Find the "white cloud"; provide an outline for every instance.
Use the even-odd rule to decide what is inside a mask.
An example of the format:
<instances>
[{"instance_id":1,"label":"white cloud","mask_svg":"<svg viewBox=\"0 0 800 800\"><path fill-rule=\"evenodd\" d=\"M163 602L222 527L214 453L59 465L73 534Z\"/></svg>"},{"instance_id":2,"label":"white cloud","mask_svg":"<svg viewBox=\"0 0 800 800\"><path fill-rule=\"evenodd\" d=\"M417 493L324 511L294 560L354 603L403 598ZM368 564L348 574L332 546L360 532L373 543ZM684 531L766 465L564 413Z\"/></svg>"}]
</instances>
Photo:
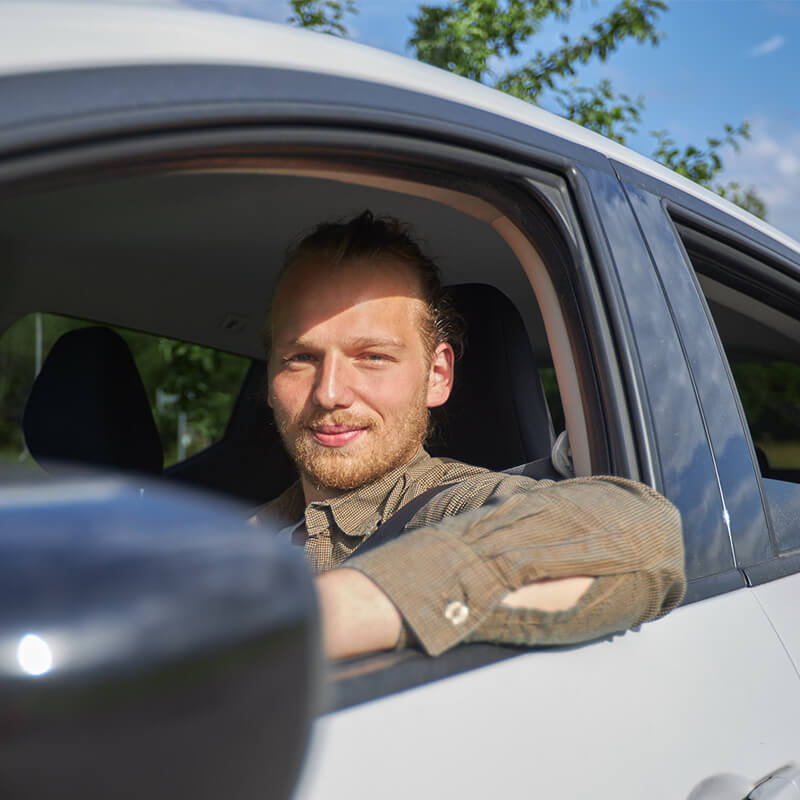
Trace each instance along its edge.
<instances>
[{"instance_id":1,"label":"white cloud","mask_svg":"<svg viewBox=\"0 0 800 800\"><path fill-rule=\"evenodd\" d=\"M786 42L785 36L780 35L775 35L766 40L754 47L749 52L750 57L758 57L770 54L778 50L784 46Z\"/></svg>"},{"instance_id":2,"label":"white cloud","mask_svg":"<svg viewBox=\"0 0 800 800\"><path fill-rule=\"evenodd\" d=\"M791 153L788 153L781 155L777 162L777 167L780 174L788 177L792 177L800 172L800 158Z\"/></svg>"},{"instance_id":3,"label":"white cloud","mask_svg":"<svg viewBox=\"0 0 800 800\"><path fill-rule=\"evenodd\" d=\"M724 173L720 176L722 182L736 181L744 188L753 187L767 205L767 221L800 242L800 157L800 128L785 123L763 118L752 120L750 140L743 142L738 153L728 150L723 154L725 167Z\"/></svg>"}]
</instances>

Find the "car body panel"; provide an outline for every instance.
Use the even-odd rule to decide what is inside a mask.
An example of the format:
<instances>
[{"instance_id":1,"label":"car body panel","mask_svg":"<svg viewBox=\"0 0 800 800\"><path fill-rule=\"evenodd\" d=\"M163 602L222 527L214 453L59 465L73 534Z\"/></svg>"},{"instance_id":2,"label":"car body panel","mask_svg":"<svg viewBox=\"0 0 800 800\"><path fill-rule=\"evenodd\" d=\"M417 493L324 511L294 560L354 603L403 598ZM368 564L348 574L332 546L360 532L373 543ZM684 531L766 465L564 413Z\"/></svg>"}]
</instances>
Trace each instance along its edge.
<instances>
[{"instance_id":1,"label":"car body panel","mask_svg":"<svg viewBox=\"0 0 800 800\"><path fill-rule=\"evenodd\" d=\"M751 589L775 628L776 632L798 671L800 674L800 624L798 624L798 597L800 597L800 576L796 573L784 578L761 584Z\"/></svg>"},{"instance_id":2,"label":"car body panel","mask_svg":"<svg viewBox=\"0 0 800 800\"><path fill-rule=\"evenodd\" d=\"M657 623L612 639L564 652L557 649L536 652L323 717L316 724L310 758L295 800L380 796L390 800L431 794L431 788L446 786L447 795L467 798L519 796L564 797L577 800L613 797L664 800L687 797L692 788L714 773L737 773L754 780L800 755L800 728L797 724L800 686L793 666L756 599L745 589L683 607Z\"/></svg>"}]
</instances>

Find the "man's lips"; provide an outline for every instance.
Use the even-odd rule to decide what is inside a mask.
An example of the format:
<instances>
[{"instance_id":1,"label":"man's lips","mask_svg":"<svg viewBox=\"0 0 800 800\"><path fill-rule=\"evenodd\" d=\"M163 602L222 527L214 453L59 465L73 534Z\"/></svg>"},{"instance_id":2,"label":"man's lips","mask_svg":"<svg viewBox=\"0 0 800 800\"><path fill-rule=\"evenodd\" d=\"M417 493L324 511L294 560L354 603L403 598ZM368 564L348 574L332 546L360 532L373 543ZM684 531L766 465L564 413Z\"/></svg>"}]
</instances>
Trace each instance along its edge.
<instances>
[{"instance_id":1,"label":"man's lips","mask_svg":"<svg viewBox=\"0 0 800 800\"><path fill-rule=\"evenodd\" d=\"M354 441L368 428L365 426L339 425L322 425L311 428L312 434L316 441L325 446L330 447L342 447Z\"/></svg>"}]
</instances>

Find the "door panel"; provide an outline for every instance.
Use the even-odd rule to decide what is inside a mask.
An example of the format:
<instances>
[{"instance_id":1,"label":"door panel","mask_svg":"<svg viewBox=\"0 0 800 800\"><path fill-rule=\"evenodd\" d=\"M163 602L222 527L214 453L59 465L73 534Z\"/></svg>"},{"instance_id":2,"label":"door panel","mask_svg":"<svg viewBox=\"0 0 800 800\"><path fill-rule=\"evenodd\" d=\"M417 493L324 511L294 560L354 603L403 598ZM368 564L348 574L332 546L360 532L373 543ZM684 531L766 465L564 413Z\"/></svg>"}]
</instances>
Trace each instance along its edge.
<instances>
[{"instance_id":1,"label":"door panel","mask_svg":"<svg viewBox=\"0 0 800 800\"><path fill-rule=\"evenodd\" d=\"M774 626L778 635L786 648L800 674L800 572L781 579L762 584L751 589Z\"/></svg>"},{"instance_id":2,"label":"door panel","mask_svg":"<svg viewBox=\"0 0 800 800\"><path fill-rule=\"evenodd\" d=\"M571 649L539 651L323 717L317 721L314 743L296 798L398 798L442 796L465 798L507 797L638 798L673 800L686 797L693 787L712 774L729 772L755 779L800 756L800 727L797 723L800 684L792 664L751 591L743 589L680 608L667 617L609 641Z\"/></svg>"}]
</instances>

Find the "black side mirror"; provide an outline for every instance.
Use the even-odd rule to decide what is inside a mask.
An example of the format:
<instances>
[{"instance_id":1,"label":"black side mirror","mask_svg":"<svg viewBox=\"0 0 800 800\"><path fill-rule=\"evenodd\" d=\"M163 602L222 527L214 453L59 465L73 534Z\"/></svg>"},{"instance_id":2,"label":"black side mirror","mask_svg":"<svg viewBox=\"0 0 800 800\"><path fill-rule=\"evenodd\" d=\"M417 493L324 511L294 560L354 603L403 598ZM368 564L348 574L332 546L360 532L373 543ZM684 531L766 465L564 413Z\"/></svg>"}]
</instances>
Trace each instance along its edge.
<instances>
[{"instance_id":1,"label":"black side mirror","mask_svg":"<svg viewBox=\"0 0 800 800\"><path fill-rule=\"evenodd\" d=\"M0 789L3 798L116 798L224 799L289 797L305 752L321 674L316 600L309 571L297 549L276 542L265 530L245 525L243 514L203 496L150 486L143 490L124 481L104 478L8 485L0 488Z\"/></svg>"}]
</instances>

